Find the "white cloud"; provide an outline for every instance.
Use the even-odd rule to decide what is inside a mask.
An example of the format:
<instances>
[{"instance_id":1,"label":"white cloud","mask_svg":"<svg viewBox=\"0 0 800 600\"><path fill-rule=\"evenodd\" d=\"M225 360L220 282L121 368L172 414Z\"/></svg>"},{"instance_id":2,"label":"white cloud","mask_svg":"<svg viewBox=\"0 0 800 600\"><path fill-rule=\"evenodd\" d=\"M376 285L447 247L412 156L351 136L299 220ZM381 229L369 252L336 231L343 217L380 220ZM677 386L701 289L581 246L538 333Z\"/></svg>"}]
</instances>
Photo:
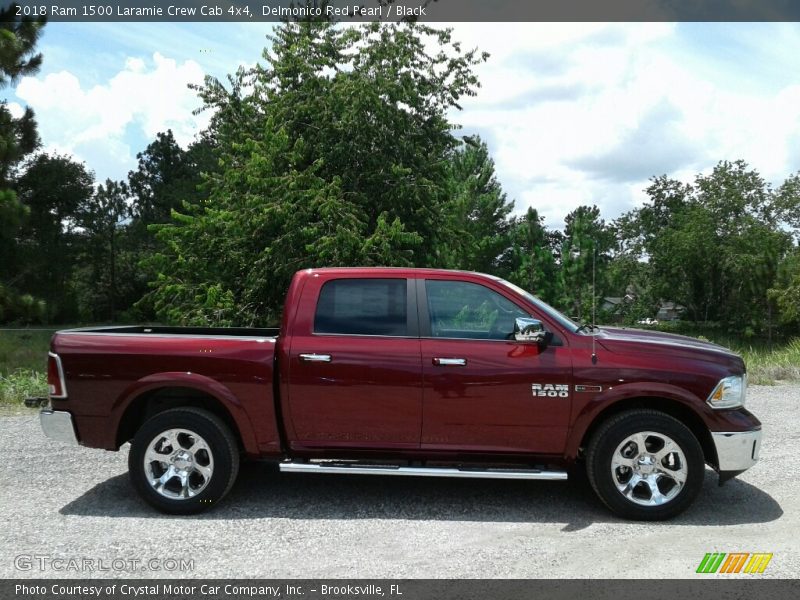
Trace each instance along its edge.
<instances>
[{"instance_id":1,"label":"white cloud","mask_svg":"<svg viewBox=\"0 0 800 600\"><path fill-rule=\"evenodd\" d=\"M25 110L19 103L13 102L9 102L7 105L7 109L13 118L17 119L21 118L24 114Z\"/></svg>"},{"instance_id":2,"label":"white cloud","mask_svg":"<svg viewBox=\"0 0 800 600\"><path fill-rule=\"evenodd\" d=\"M597 203L607 219L643 201L648 175L666 174L685 179L710 170L718 160L743 158L775 184L800 167L800 89L795 75L800 68L800 30L792 24L556 23L459 23L454 25L454 39L492 55L477 71L482 85L476 97L462 98L464 110L451 116L469 134L479 133L488 141L500 180L521 211L534 205L553 227L561 226L565 214L580 204ZM210 114L191 115L200 102L186 84L201 82L205 71L219 75L235 71L237 64L258 60L268 27L263 24L231 24L222 36L219 24L159 24L155 35L151 24L91 24L80 30L96 46L110 51L76 66L75 61L86 53L71 53L67 68L21 82L15 92L20 103L8 105L19 112L23 103L34 107L45 146L76 154L101 176L123 177L135 164L135 154L160 131L170 128L184 145L206 124ZM112 60L120 60L108 77L106 68ZM47 51L49 65L59 53ZM65 39L64 48L72 48L72 38ZM102 61L103 69L86 68Z\"/></svg>"},{"instance_id":3,"label":"white cloud","mask_svg":"<svg viewBox=\"0 0 800 600\"><path fill-rule=\"evenodd\" d=\"M70 71L64 70L41 77L26 77L17 86L16 95L35 110L41 136L48 148L70 153L83 160L102 176L123 177L133 165L135 154L142 149L129 147L131 137L153 139L158 132L171 128L180 144L185 145L207 124L208 114L193 115L192 111L199 106L196 94L186 86L190 83L202 83L204 72L192 59L181 63L155 52L150 62L138 57L128 57L122 69L103 84L87 87Z\"/></svg>"},{"instance_id":4,"label":"white cloud","mask_svg":"<svg viewBox=\"0 0 800 600\"><path fill-rule=\"evenodd\" d=\"M738 45L736 51L769 57L769 68L748 73L748 86L742 84L742 66L724 50L702 41L702 30L681 31L676 24L455 24L454 38L493 54L488 63L477 69L482 85L477 97L465 99L462 112L452 114L468 133L479 132L489 143L500 179L521 212L534 205L552 226L560 227L567 212L582 204L597 203L606 218L612 218L643 201L648 176L664 174L685 178L710 170L718 161L744 158L770 181L780 181L798 168L796 139L800 130L800 87L792 81L800 62L794 53L779 51L768 39L774 33L785 48L798 48L800 33L778 25L754 31L748 24L709 26ZM687 36L702 50L687 43Z\"/></svg>"}]
</instances>

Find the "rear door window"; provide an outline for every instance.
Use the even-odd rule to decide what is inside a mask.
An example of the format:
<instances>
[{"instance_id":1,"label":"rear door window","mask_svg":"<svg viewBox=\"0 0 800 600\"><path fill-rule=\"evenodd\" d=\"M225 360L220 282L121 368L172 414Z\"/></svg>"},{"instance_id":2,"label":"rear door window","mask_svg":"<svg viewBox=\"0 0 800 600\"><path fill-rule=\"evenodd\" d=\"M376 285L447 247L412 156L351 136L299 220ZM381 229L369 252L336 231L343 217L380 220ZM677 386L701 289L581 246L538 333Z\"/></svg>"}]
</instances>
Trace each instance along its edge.
<instances>
[{"instance_id":1,"label":"rear door window","mask_svg":"<svg viewBox=\"0 0 800 600\"><path fill-rule=\"evenodd\" d=\"M324 334L395 336L408 336L407 279L391 279L339 279L326 282L321 289L315 315L314 332Z\"/></svg>"}]
</instances>

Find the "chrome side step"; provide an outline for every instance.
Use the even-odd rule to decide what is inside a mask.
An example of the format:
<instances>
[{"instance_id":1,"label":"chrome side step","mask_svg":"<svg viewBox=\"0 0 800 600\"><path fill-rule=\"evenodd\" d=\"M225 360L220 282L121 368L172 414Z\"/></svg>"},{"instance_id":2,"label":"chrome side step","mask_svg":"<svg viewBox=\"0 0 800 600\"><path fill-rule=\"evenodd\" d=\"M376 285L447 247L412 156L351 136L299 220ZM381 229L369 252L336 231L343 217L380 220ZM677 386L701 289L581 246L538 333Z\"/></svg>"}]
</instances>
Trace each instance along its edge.
<instances>
[{"instance_id":1,"label":"chrome side step","mask_svg":"<svg viewBox=\"0 0 800 600\"><path fill-rule=\"evenodd\" d=\"M391 465L369 465L353 463L329 462L305 463L287 461L279 464L280 472L300 473L374 475L416 476L439 477L528 480L544 480L559 481L568 479L567 473L563 471L544 471L533 469L508 469L476 468L406 467Z\"/></svg>"}]
</instances>

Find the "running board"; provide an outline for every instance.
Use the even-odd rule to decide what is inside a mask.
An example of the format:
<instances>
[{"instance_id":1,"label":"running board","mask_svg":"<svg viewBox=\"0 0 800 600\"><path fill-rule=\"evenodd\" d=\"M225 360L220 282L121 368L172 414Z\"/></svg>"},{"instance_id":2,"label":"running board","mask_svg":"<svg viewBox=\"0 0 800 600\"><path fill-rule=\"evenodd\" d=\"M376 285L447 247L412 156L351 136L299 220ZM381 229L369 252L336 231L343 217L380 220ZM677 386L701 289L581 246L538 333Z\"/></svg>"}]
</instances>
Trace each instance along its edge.
<instances>
[{"instance_id":1,"label":"running board","mask_svg":"<svg viewBox=\"0 0 800 600\"><path fill-rule=\"evenodd\" d=\"M279 464L280 472L300 473L372 475L418 476L437 477L530 480L544 480L559 481L568 479L567 473L563 471L544 471L533 469L450 468L432 467L406 467L391 465L370 465L329 462L325 463L305 463L288 461Z\"/></svg>"}]
</instances>

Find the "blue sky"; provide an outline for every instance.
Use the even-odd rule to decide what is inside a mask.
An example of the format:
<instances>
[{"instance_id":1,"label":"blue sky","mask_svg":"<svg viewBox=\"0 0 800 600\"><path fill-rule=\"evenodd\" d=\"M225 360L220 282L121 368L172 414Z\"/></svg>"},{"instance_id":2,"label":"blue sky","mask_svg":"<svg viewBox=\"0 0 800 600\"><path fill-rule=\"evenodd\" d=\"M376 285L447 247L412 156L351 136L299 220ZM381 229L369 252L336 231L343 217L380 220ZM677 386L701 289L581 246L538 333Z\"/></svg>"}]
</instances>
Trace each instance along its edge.
<instances>
[{"instance_id":1,"label":"blue sky","mask_svg":"<svg viewBox=\"0 0 800 600\"><path fill-rule=\"evenodd\" d=\"M480 133L490 145L500 180L520 213L531 205L540 210L551 226L560 227L565 214L579 204L597 204L609 219L642 202L648 177L663 173L687 180L723 159L745 159L775 185L800 168L800 24L453 24L456 39L492 53L488 63L478 68L482 86L477 97L468 99L452 119L464 126L463 133ZM70 153L93 169L99 179L122 178L136 165L135 157L158 132L171 127L184 145L207 123L208 114L191 115L198 101L186 85L209 74L221 77L259 59L272 25L265 23L108 23L50 23L40 45L45 62L38 76L23 79L14 90L3 90L14 109L29 104L36 112L45 149Z\"/></svg>"}]
</instances>

